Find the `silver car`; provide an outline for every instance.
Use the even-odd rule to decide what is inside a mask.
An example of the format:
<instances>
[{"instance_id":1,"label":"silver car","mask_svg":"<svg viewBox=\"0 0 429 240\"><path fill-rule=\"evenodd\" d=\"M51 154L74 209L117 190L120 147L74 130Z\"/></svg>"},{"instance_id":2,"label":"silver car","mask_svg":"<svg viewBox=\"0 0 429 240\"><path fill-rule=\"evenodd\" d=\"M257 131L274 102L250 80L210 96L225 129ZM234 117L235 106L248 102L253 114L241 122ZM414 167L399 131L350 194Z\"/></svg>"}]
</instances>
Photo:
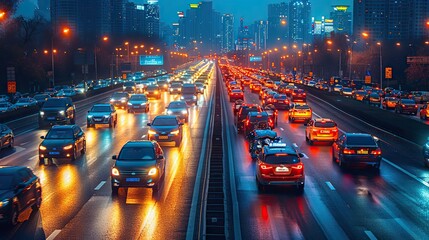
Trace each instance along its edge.
<instances>
[{"instance_id":1,"label":"silver car","mask_svg":"<svg viewBox=\"0 0 429 240\"><path fill-rule=\"evenodd\" d=\"M188 122L188 115L189 117L188 107L185 101L171 101L166 110L166 113L169 115L174 115L178 117L181 121Z\"/></svg>"}]
</instances>

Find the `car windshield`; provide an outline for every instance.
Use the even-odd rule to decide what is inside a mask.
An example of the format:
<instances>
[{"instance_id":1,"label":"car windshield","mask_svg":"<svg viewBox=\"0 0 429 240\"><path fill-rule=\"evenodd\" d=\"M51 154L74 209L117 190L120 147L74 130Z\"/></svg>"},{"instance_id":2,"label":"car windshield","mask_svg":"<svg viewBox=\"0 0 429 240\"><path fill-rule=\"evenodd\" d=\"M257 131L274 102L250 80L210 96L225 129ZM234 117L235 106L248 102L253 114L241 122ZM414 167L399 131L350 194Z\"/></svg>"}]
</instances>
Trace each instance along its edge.
<instances>
[{"instance_id":1,"label":"car windshield","mask_svg":"<svg viewBox=\"0 0 429 240\"><path fill-rule=\"evenodd\" d=\"M22 98L17 101L19 103L25 103L30 102L30 99L28 98Z\"/></svg>"},{"instance_id":2,"label":"car windshield","mask_svg":"<svg viewBox=\"0 0 429 240\"><path fill-rule=\"evenodd\" d=\"M147 101L147 97L144 95L134 95L130 97L130 101L134 100L134 101L138 100L136 101Z\"/></svg>"},{"instance_id":3,"label":"car windshield","mask_svg":"<svg viewBox=\"0 0 429 240\"><path fill-rule=\"evenodd\" d=\"M181 84L179 83L173 83L172 82L171 87L176 88L180 88L181 86Z\"/></svg>"},{"instance_id":4,"label":"car windshield","mask_svg":"<svg viewBox=\"0 0 429 240\"><path fill-rule=\"evenodd\" d=\"M126 98L127 96L127 94L125 93L114 93L112 96L112 98L117 99L122 98Z\"/></svg>"},{"instance_id":5,"label":"car windshield","mask_svg":"<svg viewBox=\"0 0 429 240\"><path fill-rule=\"evenodd\" d=\"M195 94L196 92L195 86L191 86L187 87L182 87L182 91L181 89L182 94Z\"/></svg>"},{"instance_id":6,"label":"car windshield","mask_svg":"<svg viewBox=\"0 0 429 240\"><path fill-rule=\"evenodd\" d=\"M123 147L119 155L118 160L154 160L155 158L155 152L153 148L151 147L139 147L135 146L137 147Z\"/></svg>"},{"instance_id":7,"label":"car windshield","mask_svg":"<svg viewBox=\"0 0 429 240\"><path fill-rule=\"evenodd\" d=\"M243 92L239 89L233 89L232 92L236 93L240 93Z\"/></svg>"},{"instance_id":8,"label":"car windshield","mask_svg":"<svg viewBox=\"0 0 429 240\"><path fill-rule=\"evenodd\" d=\"M124 83L124 86L129 87L134 87L135 85L135 83L133 82L128 82Z\"/></svg>"},{"instance_id":9,"label":"car windshield","mask_svg":"<svg viewBox=\"0 0 429 240\"><path fill-rule=\"evenodd\" d=\"M250 116L250 122L257 122L266 121L268 120L268 116L266 115L260 115L262 116L257 117L259 116Z\"/></svg>"},{"instance_id":10,"label":"car windshield","mask_svg":"<svg viewBox=\"0 0 429 240\"><path fill-rule=\"evenodd\" d=\"M405 104L415 104L414 100L406 99L402 99L402 103Z\"/></svg>"},{"instance_id":11,"label":"car windshield","mask_svg":"<svg viewBox=\"0 0 429 240\"><path fill-rule=\"evenodd\" d=\"M295 105L295 108L298 109L309 109L311 108L307 105Z\"/></svg>"},{"instance_id":12,"label":"car windshield","mask_svg":"<svg viewBox=\"0 0 429 240\"><path fill-rule=\"evenodd\" d=\"M111 112L111 107L109 106L93 106L91 110L91 112Z\"/></svg>"},{"instance_id":13,"label":"car windshield","mask_svg":"<svg viewBox=\"0 0 429 240\"><path fill-rule=\"evenodd\" d=\"M46 101L43 106L46 107L62 107L66 105L66 104L64 99L51 99L47 101Z\"/></svg>"},{"instance_id":14,"label":"car windshield","mask_svg":"<svg viewBox=\"0 0 429 240\"><path fill-rule=\"evenodd\" d=\"M13 176L11 175L0 175L0 190L9 190L11 188L12 184Z\"/></svg>"},{"instance_id":15,"label":"car windshield","mask_svg":"<svg viewBox=\"0 0 429 240\"><path fill-rule=\"evenodd\" d=\"M46 136L46 139L72 139L73 137L73 133L72 129L51 129Z\"/></svg>"},{"instance_id":16,"label":"car windshield","mask_svg":"<svg viewBox=\"0 0 429 240\"><path fill-rule=\"evenodd\" d=\"M180 108L186 108L186 103L182 102L171 102L168 107L169 109Z\"/></svg>"},{"instance_id":17,"label":"car windshield","mask_svg":"<svg viewBox=\"0 0 429 240\"><path fill-rule=\"evenodd\" d=\"M369 136L363 135L365 136L348 136L347 139L347 144L350 145L376 145L375 141L374 141L373 137L368 135Z\"/></svg>"},{"instance_id":18,"label":"car windshield","mask_svg":"<svg viewBox=\"0 0 429 240\"><path fill-rule=\"evenodd\" d=\"M320 121L322 122L317 121L316 123L315 121L315 127L329 128L334 127L337 125L333 122L326 122Z\"/></svg>"},{"instance_id":19,"label":"car windshield","mask_svg":"<svg viewBox=\"0 0 429 240\"><path fill-rule=\"evenodd\" d=\"M276 99L285 100L287 98L286 95L275 95L274 98Z\"/></svg>"},{"instance_id":20,"label":"car windshield","mask_svg":"<svg viewBox=\"0 0 429 240\"><path fill-rule=\"evenodd\" d=\"M155 118L152 123L153 126L173 126L177 125L177 120L174 118Z\"/></svg>"},{"instance_id":21,"label":"car windshield","mask_svg":"<svg viewBox=\"0 0 429 240\"><path fill-rule=\"evenodd\" d=\"M270 155L266 156L264 162L270 164L292 164L299 163L300 161L297 155L279 154L275 154L277 155Z\"/></svg>"},{"instance_id":22,"label":"car windshield","mask_svg":"<svg viewBox=\"0 0 429 240\"><path fill-rule=\"evenodd\" d=\"M38 100L42 100L49 97L46 95L36 95L35 94L34 99Z\"/></svg>"}]
</instances>

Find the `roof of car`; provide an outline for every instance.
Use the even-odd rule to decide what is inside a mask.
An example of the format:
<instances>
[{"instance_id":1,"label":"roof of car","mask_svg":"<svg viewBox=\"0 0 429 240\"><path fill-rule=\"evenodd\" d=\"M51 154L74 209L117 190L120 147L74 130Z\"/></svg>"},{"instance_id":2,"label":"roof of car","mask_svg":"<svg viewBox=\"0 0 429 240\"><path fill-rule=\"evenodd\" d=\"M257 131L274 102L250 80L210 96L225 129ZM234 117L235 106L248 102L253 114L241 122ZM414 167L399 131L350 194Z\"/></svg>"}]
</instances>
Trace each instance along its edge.
<instances>
[{"instance_id":1,"label":"roof of car","mask_svg":"<svg viewBox=\"0 0 429 240\"><path fill-rule=\"evenodd\" d=\"M265 112L250 112L249 111L248 116L253 117L251 116L256 116L260 115L261 116L268 116L268 113L264 111Z\"/></svg>"},{"instance_id":2,"label":"roof of car","mask_svg":"<svg viewBox=\"0 0 429 240\"><path fill-rule=\"evenodd\" d=\"M98 106L111 106L111 104L107 103L100 103L98 104L94 104L93 107Z\"/></svg>"},{"instance_id":3,"label":"roof of car","mask_svg":"<svg viewBox=\"0 0 429 240\"><path fill-rule=\"evenodd\" d=\"M273 143L267 146L264 146L264 151L266 155L269 154L284 153L289 154L293 154L297 155L297 153L295 149L290 146L288 146L284 143Z\"/></svg>"},{"instance_id":4,"label":"roof of car","mask_svg":"<svg viewBox=\"0 0 429 240\"><path fill-rule=\"evenodd\" d=\"M52 129L70 129L74 127L76 125L55 125L50 128Z\"/></svg>"},{"instance_id":5,"label":"roof of car","mask_svg":"<svg viewBox=\"0 0 429 240\"><path fill-rule=\"evenodd\" d=\"M133 147L137 146L142 147L153 147L153 142L149 140L131 140L127 142L123 147Z\"/></svg>"},{"instance_id":6,"label":"roof of car","mask_svg":"<svg viewBox=\"0 0 429 240\"><path fill-rule=\"evenodd\" d=\"M4 174L6 175L14 173L17 171L27 168L28 167L22 166L0 166L0 174Z\"/></svg>"},{"instance_id":7,"label":"roof of car","mask_svg":"<svg viewBox=\"0 0 429 240\"><path fill-rule=\"evenodd\" d=\"M329 122L335 122L333 120L326 118L318 118L313 120L316 122L324 122L322 121Z\"/></svg>"},{"instance_id":8,"label":"roof of car","mask_svg":"<svg viewBox=\"0 0 429 240\"><path fill-rule=\"evenodd\" d=\"M168 118L175 119L178 117L175 115L167 115L163 114L165 115L158 115L154 118L166 118L167 119Z\"/></svg>"},{"instance_id":9,"label":"roof of car","mask_svg":"<svg viewBox=\"0 0 429 240\"><path fill-rule=\"evenodd\" d=\"M360 136L364 137L371 136L371 134L365 133L345 133L343 134L347 136L345 137L356 136Z\"/></svg>"}]
</instances>

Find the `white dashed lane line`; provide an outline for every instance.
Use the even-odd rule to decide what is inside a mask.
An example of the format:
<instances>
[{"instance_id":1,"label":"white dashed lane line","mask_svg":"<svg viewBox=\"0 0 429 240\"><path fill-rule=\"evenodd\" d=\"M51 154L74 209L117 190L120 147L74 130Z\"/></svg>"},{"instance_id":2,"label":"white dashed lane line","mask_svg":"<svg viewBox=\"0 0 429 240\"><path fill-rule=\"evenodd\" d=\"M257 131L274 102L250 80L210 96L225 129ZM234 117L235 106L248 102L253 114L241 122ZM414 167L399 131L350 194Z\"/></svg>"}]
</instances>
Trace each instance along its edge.
<instances>
[{"instance_id":1,"label":"white dashed lane line","mask_svg":"<svg viewBox=\"0 0 429 240\"><path fill-rule=\"evenodd\" d=\"M331 182L327 181L328 182L325 182L328 187L333 191L335 191L336 190L334 186L333 186Z\"/></svg>"}]
</instances>

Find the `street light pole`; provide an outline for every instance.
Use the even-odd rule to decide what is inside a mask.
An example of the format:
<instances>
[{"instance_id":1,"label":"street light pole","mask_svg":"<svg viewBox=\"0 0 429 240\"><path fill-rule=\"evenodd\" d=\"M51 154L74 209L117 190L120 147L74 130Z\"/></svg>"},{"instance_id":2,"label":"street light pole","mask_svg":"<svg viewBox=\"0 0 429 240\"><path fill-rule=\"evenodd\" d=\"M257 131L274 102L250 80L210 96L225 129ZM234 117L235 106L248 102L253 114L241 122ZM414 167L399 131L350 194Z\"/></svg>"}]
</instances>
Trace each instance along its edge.
<instances>
[{"instance_id":1,"label":"street light pole","mask_svg":"<svg viewBox=\"0 0 429 240\"><path fill-rule=\"evenodd\" d=\"M53 41L54 43L53 37L54 39L54 35L52 35L51 42L51 59L52 75L52 87L55 87L55 71L54 54L54 45Z\"/></svg>"},{"instance_id":2,"label":"street light pole","mask_svg":"<svg viewBox=\"0 0 429 240\"><path fill-rule=\"evenodd\" d=\"M377 45L379 45L379 52L380 68L380 89L383 89L382 80L383 74L382 76L383 70L382 55L382 47L381 42L378 42Z\"/></svg>"},{"instance_id":3,"label":"street light pole","mask_svg":"<svg viewBox=\"0 0 429 240\"><path fill-rule=\"evenodd\" d=\"M342 50L341 49L337 50L339 51L339 77L342 77L342 70L341 66L342 60L341 62L342 58Z\"/></svg>"}]
</instances>

